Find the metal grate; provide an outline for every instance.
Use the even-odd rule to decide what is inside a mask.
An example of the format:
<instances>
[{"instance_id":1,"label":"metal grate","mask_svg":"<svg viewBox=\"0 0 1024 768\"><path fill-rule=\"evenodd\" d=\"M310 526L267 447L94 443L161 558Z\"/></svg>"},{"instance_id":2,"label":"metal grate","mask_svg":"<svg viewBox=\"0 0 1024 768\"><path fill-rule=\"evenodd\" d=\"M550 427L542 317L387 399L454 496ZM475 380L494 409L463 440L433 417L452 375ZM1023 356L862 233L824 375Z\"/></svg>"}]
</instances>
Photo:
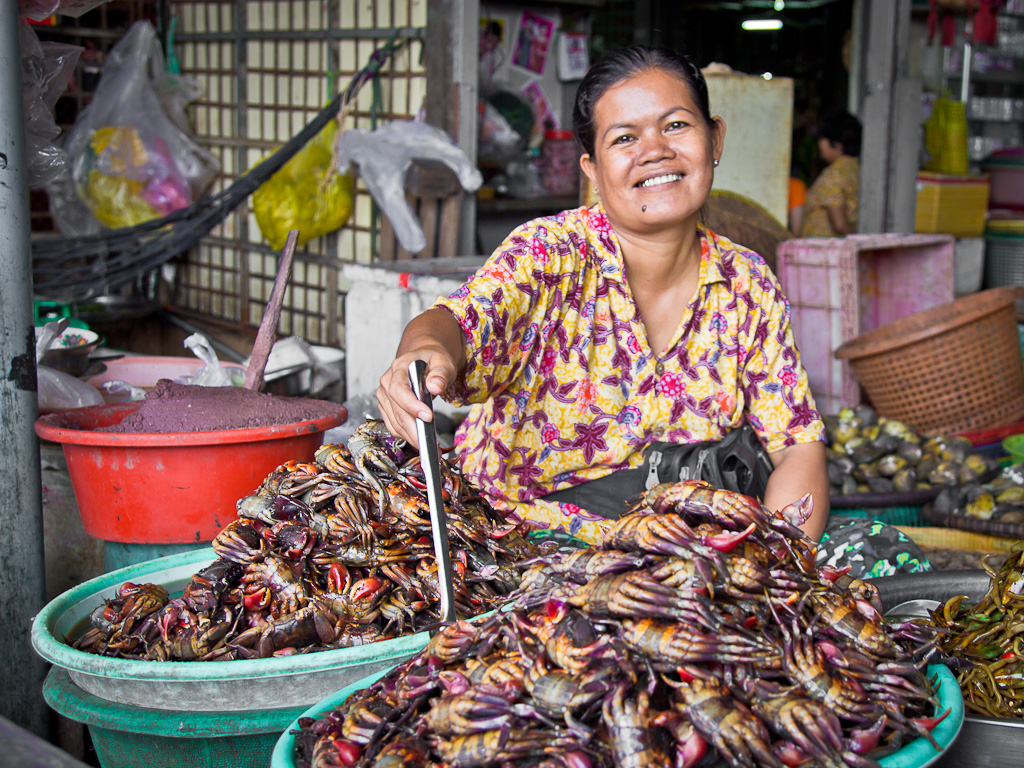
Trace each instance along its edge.
<instances>
[{"instance_id":1,"label":"metal grate","mask_svg":"<svg viewBox=\"0 0 1024 768\"><path fill-rule=\"evenodd\" d=\"M347 115L341 128L372 128L385 119L411 119L422 104L427 86L422 60L428 0L168 0L168 12L176 20L175 49L183 74L197 78L204 85L204 94L190 109L198 140L219 158L222 170L213 191L223 188L299 131L369 59L373 51L392 37L396 28L411 42L383 67L378 87L368 83ZM263 240L249 201L238 208L176 267L174 303L177 309L223 322L243 332L258 326L271 291L280 256ZM343 346L341 262L370 262L375 250L375 211L370 195L358 184L354 209L348 224L337 232L311 241L297 252L279 326L282 334L300 336L313 343Z\"/></svg>"}]
</instances>

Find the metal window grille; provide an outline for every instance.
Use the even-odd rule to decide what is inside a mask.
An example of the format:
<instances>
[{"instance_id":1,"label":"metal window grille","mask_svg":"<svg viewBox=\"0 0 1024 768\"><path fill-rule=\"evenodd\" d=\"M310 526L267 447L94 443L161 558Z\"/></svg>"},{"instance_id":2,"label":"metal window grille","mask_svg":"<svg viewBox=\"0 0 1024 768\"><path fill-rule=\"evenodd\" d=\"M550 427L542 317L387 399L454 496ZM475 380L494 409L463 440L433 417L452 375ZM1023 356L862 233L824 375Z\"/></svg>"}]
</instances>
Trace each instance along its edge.
<instances>
[{"instance_id":1,"label":"metal window grille","mask_svg":"<svg viewBox=\"0 0 1024 768\"><path fill-rule=\"evenodd\" d=\"M387 63L378 78L379 86L365 85L341 127L375 128L379 121L413 118L423 103L427 83L422 61L428 0L168 0L168 12L176 20L175 49L183 74L199 79L205 94L190 107L197 139L220 159L221 173L215 184L221 189L294 135L367 63L372 52L389 39L397 28L410 42ZM273 286L280 256L263 239L249 201L238 208L176 266L174 304L180 310L219 321L240 332L258 326ZM300 336L313 343L343 346L343 287L338 267L341 262L370 262L376 247L375 214L371 197L358 184L351 218L341 230L309 242L297 251L279 325L282 334Z\"/></svg>"}]
</instances>

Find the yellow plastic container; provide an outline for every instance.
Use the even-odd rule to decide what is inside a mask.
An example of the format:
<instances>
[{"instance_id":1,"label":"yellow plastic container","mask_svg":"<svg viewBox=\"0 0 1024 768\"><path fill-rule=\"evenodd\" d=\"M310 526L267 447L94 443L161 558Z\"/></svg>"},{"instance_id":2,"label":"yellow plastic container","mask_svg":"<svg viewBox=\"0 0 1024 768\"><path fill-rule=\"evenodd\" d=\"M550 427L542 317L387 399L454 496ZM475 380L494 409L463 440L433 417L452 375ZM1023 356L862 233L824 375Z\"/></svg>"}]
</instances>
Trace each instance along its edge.
<instances>
[{"instance_id":1,"label":"yellow plastic container","mask_svg":"<svg viewBox=\"0 0 1024 768\"><path fill-rule=\"evenodd\" d=\"M960 237L978 237L984 234L990 187L988 175L948 175L921 171L917 178L917 198L915 222L915 231L919 233L945 233Z\"/></svg>"}]
</instances>

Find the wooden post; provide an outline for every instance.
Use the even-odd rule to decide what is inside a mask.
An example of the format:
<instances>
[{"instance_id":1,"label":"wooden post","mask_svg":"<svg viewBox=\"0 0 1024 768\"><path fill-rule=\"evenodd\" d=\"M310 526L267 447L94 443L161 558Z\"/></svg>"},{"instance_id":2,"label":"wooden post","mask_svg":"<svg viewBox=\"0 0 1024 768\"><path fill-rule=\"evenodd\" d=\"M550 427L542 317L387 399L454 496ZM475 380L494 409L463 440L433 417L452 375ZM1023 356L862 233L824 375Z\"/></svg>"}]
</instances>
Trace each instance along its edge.
<instances>
[{"instance_id":1,"label":"wooden post","mask_svg":"<svg viewBox=\"0 0 1024 768\"><path fill-rule=\"evenodd\" d=\"M31 647L30 636L32 618L45 604L45 580L39 444L33 430L38 408L33 318L33 298L29 234L30 219L23 109L18 3L4 2L0 6L0 209L0 365L0 497L3 501L0 522L4 532L0 539L0 643L6 656L0 670L0 716L41 737L48 738L49 711L41 695L46 665Z\"/></svg>"},{"instance_id":2,"label":"wooden post","mask_svg":"<svg viewBox=\"0 0 1024 768\"><path fill-rule=\"evenodd\" d=\"M918 131L921 89L920 82L907 76L911 0L870 0L867 4L866 24L861 28L865 31L863 97L859 115L863 125L858 231L862 233L913 232L916 203L916 172L920 141Z\"/></svg>"}]
</instances>

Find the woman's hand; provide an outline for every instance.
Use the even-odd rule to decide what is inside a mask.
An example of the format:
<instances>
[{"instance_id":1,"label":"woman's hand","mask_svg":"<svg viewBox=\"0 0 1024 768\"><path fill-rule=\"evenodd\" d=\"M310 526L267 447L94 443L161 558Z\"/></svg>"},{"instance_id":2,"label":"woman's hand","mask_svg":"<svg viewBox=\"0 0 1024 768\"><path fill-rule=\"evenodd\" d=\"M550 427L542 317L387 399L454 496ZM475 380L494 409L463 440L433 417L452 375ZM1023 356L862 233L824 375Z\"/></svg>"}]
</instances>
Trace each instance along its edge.
<instances>
[{"instance_id":1,"label":"woman's hand","mask_svg":"<svg viewBox=\"0 0 1024 768\"><path fill-rule=\"evenodd\" d=\"M416 360L422 360L426 365L426 389L432 396L440 395L454 382L466 359L462 330L451 314L442 309L431 309L416 318L406 327L394 361L382 376L376 393L378 402L386 427L395 437L399 437L418 447L415 419L420 418L429 422L433 413L414 395L409 378L409 365Z\"/></svg>"},{"instance_id":2,"label":"woman's hand","mask_svg":"<svg viewBox=\"0 0 1024 768\"><path fill-rule=\"evenodd\" d=\"M793 445L769 455L775 467L770 477L765 494L764 504L770 511L777 511L798 500L806 493L812 493L813 507L809 519L800 527L812 541L818 542L824 530L830 511L826 460L824 443L815 442Z\"/></svg>"}]
</instances>

